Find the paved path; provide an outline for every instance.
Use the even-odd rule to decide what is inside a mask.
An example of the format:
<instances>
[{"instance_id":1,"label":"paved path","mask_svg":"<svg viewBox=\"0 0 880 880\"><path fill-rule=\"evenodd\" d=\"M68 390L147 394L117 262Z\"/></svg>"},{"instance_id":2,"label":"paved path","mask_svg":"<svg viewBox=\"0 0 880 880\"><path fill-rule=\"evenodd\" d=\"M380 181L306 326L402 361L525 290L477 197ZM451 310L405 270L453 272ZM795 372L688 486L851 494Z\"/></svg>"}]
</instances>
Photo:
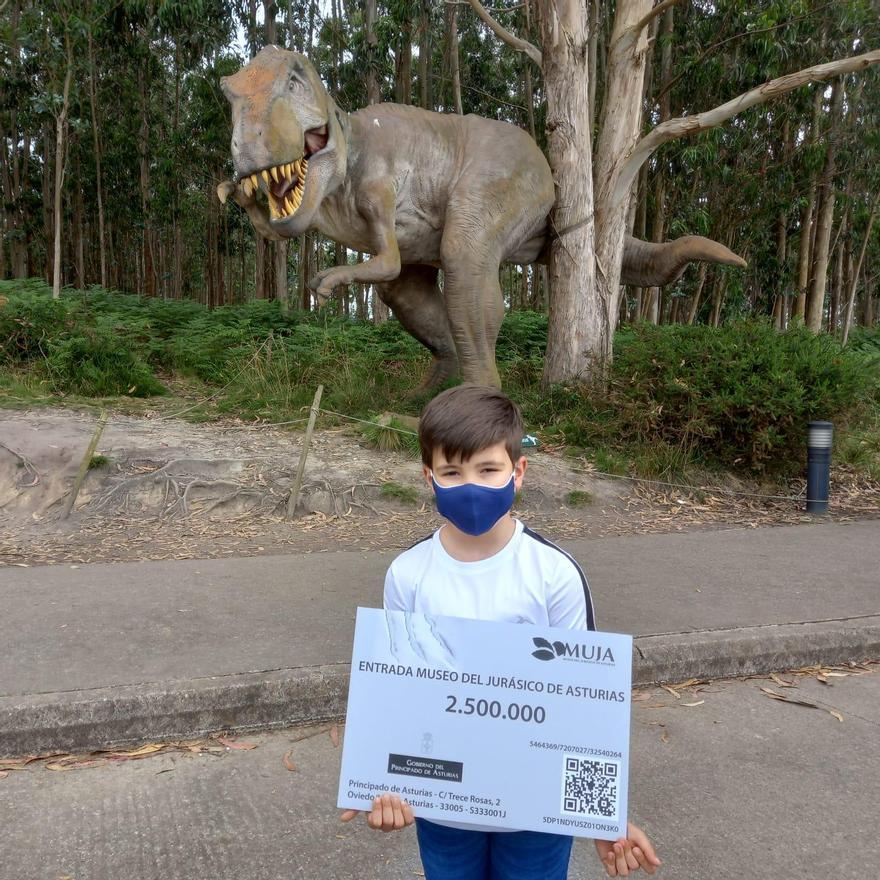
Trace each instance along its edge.
<instances>
[{"instance_id":1,"label":"paved path","mask_svg":"<svg viewBox=\"0 0 880 880\"><path fill-rule=\"evenodd\" d=\"M252 751L231 751L218 757L177 754L57 773L38 765L0 780L0 812L3 828L0 880L121 880L291 880L415 880L422 876L412 830L390 836L368 831L363 822L339 825L334 807L340 755L325 733L294 743L301 731L284 731L246 737L259 745ZM662 691L649 704L668 704L667 709L634 703L632 743L633 776L630 798L634 818L649 831L665 864L656 877L666 880L818 880L877 876L880 871L880 840L876 832L876 782L880 775L880 672L833 680L831 687L804 677L790 694L836 708L844 715L842 723L827 712L775 702L758 690L767 681L725 682L712 685L697 696L706 702L689 708ZM570 877L585 880L602 876L590 841L578 841ZM290 773L281 760L290 749L297 769Z\"/></svg>"},{"instance_id":2,"label":"paved path","mask_svg":"<svg viewBox=\"0 0 880 880\"><path fill-rule=\"evenodd\" d=\"M380 605L383 575L393 553L329 552L313 554L206 560L0 568L0 754L88 747L154 737L191 735L219 727L280 725L338 716L342 711L355 608ZM727 675L807 664L880 656L880 520L847 523L564 541L590 577L600 628L636 634L635 680L643 682Z\"/></svg>"}]
</instances>

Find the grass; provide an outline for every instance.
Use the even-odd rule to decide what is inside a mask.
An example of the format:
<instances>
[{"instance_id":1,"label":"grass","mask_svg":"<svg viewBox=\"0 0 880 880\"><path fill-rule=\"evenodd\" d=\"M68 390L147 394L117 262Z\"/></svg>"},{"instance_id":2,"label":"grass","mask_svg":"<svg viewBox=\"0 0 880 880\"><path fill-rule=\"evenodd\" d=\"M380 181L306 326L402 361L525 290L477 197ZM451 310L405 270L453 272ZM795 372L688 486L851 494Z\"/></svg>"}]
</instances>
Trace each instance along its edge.
<instances>
[{"instance_id":1,"label":"grass","mask_svg":"<svg viewBox=\"0 0 880 880\"><path fill-rule=\"evenodd\" d=\"M89 470L93 470L102 468L108 465L112 462L111 458L100 454L92 456L89 462L88 467Z\"/></svg>"},{"instance_id":2,"label":"grass","mask_svg":"<svg viewBox=\"0 0 880 880\"><path fill-rule=\"evenodd\" d=\"M386 499L390 499L413 505L417 505L419 501L419 495L416 489L398 484L391 481L383 483L380 490L380 495Z\"/></svg>"},{"instance_id":3,"label":"grass","mask_svg":"<svg viewBox=\"0 0 880 880\"><path fill-rule=\"evenodd\" d=\"M571 490L565 497L567 505L573 508L581 508L592 505L595 500L594 495L588 491L576 490Z\"/></svg>"},{"instance_id":4,"label":"grass","mask_svg":"<svg viewBox=\"0 0 880 880\"><path fill-rule=\"evenodd\" d=\"M84 292L68 291L56 302L41 282L0 282L0 296L9 300L0 309L0 397L5 408L55 405L96 411L102 408L133 415L156 413L200 423L228 416L247 421L284 422L306 418L317 384L326 387L321 406L370 423L358 426L366 443L376 448L418 454L417 439L398 421L382 422L383 411L416 416L428 398L412 396L430 362L429 354L393 320L379 327L344 320L327 313L283 313L278 303L264 301L210 311L195 303L143 299L97 288ZM851 354L826 337L770 333L759 324L725 328L629 328L617 335L612 382L601 394L577 387L540 388L547 317L532 313L515 313L504 320L496 351L503 387L522 407L528 432L578 458L586 458L598 472L684 482L732 471L738 476L783 477L803 470L803 421L818 414L836 421L835 458L865 473L880 476L880 379L877 368L880 332L860 331ZM319 425L334 424L334 418L323 414Z\"/></svg>"},{"instance_id":5,"label":"grass","mask_svg":"<svg viewBox=\"0 0 880 880\"><path fill-rule=\"evenodd\" d=\"M415 458L420 457L420 449L417 435L396 419L392 418L387 424L381 423L378 416L362 427L362 436L370 447L383 451L404 452Z\"/></svg>"}]
</instances>

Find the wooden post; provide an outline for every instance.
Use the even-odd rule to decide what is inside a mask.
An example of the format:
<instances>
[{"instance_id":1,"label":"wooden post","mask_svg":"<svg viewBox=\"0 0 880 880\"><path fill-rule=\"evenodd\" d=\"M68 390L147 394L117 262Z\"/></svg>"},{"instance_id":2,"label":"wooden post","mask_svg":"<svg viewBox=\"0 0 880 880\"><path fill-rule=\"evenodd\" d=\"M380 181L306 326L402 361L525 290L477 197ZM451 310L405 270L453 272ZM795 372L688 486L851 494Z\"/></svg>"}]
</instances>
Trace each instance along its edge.
<instances>
[{"instance_id":1,"label":"wooden post","mask_svg":"<svg viewBox=\"0 0 880 880\"><path fill-rule=\"evenodd\" d=\"M66 502L62 515L62 520L67 519L70 515L94 454L108 418L108 413L102 410L99 421L86 452L82 460L70 494Z\"/></svg>"},{"instance_id":2,"label":"wooden post","mask_svg":"<svg viewBox=\"0 0 880 880\"><path fill-rule=\"evenodd\" d=\"M299 499L307 456L323 390L323 385L319 385L316 392L311 408L296 475L288 501L287 514L288 519L293 518Z\"/></svg>"}]
</instances>

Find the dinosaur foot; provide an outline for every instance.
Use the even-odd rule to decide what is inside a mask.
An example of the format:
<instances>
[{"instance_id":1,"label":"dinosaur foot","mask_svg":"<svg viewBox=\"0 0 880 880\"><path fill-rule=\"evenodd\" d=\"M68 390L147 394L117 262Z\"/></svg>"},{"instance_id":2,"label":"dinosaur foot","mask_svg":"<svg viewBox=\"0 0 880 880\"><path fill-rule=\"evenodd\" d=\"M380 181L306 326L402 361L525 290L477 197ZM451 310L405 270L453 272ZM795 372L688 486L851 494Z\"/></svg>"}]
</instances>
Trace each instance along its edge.
<instances>
[{"instance_id":1,"label":"dinosaur foot","mask_svg":"<svg viewBox=\"0 0 880 880\"><path fill-rule=\"evenodd\" d=\"M458 375L458 362L456 358L434 358L421 384L407 395L408 398L417 398L440 387L445 381Z\"/></svg>"}]
</instances>

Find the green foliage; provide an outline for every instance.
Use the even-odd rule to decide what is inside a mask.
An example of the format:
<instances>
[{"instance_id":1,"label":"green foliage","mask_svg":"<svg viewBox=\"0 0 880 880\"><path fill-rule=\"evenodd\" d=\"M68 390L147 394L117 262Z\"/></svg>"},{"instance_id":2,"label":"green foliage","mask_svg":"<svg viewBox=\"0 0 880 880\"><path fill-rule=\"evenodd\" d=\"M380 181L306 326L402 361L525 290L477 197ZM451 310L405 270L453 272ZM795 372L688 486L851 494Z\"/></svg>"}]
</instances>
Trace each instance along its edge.
<instances>
[{"instance_id":1,"label":"green foliage","mask_svg":"<svg viewBox=\"0 0 880 880\"><path fill-rule=\"evenodd\" d=\"M880 333L855 329L845 350L830 337L799 329L780 334L762 322L745 322L718 329L700 326L634 327L618 332L608 388L600 392L574 387L539 388L547 318L520 311L506 316L499 339L498 358L504 388L521 404L530 430L585 451L600 472L666 477L681 475L694 466L783 473L802 468L805 423L814 417L835 421L838 439L854 433L867 408L880 406ZM205 384L197 393L211 401L199 410L202 419L217 411L275 422L305 418L317 384L324 384L323 408L370 421L363 436L378 448L405 448L417 455L416 438L379 424L375 415L386 410L417 415L427 398L412 396L430 362L427 353L395 320L375 327L321 314L286 313L273 301L211 310L190 302L139 298L101 290L66 294L54 303L45 284L5 282L0 287L9 303L1 310L3 387L22 400L44 396L46 390L91 396L159 394L163 391L154 371ZM849 460L859 468L873 461L876 431L865 431L852 443L839 442Z\"/></svg>"},{"instance_id":2,"label":"green foliage","mask_svg":"<svg viewBox=\"0 0 880 880\"><path fill-rule=\"evenodd\" d=\"M784 471L801 463L805 427L808 420L821 418L845 424L862 406L866 398L877 394L878 377L865 369L864 360L845 351L830 337L799 329L780 334L764 322L746 322L719 329L704 327L639 327L629 345L622 346L615 361L609 398L628 437L646 444L659 442L680 453L692 453L728 467L745 467L751 470Z\"/></svg>"},{"instance_id":3,"label":"green foliage","mask_svg":"<svg viewBox=\"0 0 880 880\"><path fill-rule=\"evenodd\" d=\"M81 334L72 334L63 339L49 343L46 361L46 365L53 387L58 391L96 397L127 395L137 397L144 397L163 394L166 389L156 378L146 363L120 338L105 331L87 331Z\"/></svg>"},{"instance_id":4,"label":"green foliage","mask_svg":"<svg viewBox=\"0 0 880 880\"><path fill-rule=\"evenodd\" d=\"M397 500L407 504L416 505L420 499L417 490L411 487L401 485L394 482L384 482L381 487L380 491L380 495L385 498Z\"/></svg>"},{"instance_id":5,"label":"green foliage","mask_svg":"<svg viewBox=\"0 0 880 880\"><path fill-rule=\"evenodd\" d=\"M362 435L367 444L374 448L384 451L406 451L415 458L419 458L420 450L417 434L393 418L386 424L381 424L377 418L369 420L369 423L363 426Z\"/></svg>"},{"instance_id":6,"label":"green foliage","mask_svg":"<svg viewBox=\"0 0 880 880\"><path fill-rule=\"evenodd\" d=\"M573 490L566 494L566 502L570 507L577 508L585 507L593 504L595 499L592 493L580 490Z\"/></svg>"},{"instance_id":7,"label":"green foliage","mask_svg":"<svg viewBox=\"0 0 880 880\"><path fill-rule=\"evenodd\" d=\"M43 282L33 279L19 282L0 282L0 293L8 297L8 302L0 311L0 363L11 365L25 364L44 355L47 340L57 338L66 328L70 314L69 303L64 299L52 300L50 291Z\"/></svg>"}]
</instances>

